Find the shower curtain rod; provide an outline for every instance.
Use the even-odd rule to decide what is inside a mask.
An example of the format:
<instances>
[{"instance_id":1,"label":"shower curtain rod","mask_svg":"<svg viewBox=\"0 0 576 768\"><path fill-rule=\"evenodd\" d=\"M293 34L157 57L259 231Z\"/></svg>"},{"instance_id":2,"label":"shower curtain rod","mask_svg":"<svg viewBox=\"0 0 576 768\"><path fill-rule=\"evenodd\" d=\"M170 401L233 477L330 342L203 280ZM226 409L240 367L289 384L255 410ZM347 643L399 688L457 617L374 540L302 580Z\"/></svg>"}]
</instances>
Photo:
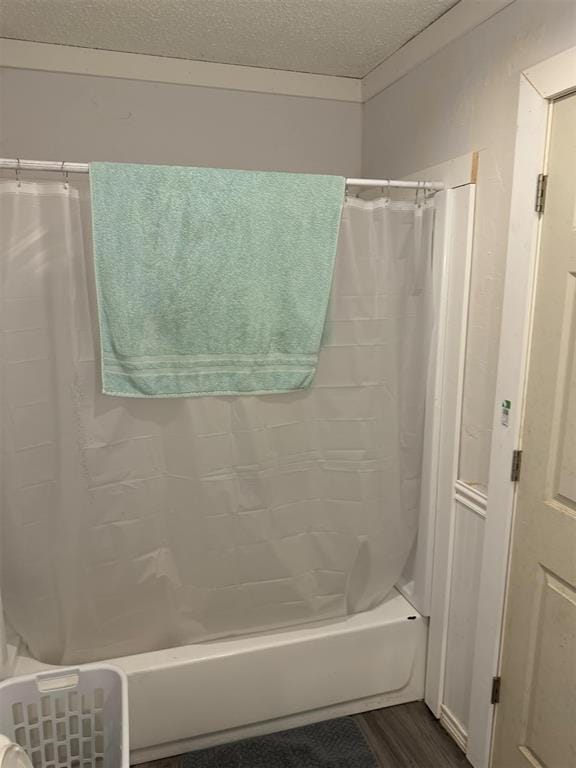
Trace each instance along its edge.
<instances>
[{"instance_id":1,"label":"shower curtain rod","mask_svg":"<svg viewBox=\"0 0 576 768\"><path fill-rule=\"evenodd\" d=\"M88 173L90 166L86 163L29 160L14 158L0 158L0 169L6 170L25 171L60 172L64 174L71 173ZM348 187L417 189L437 192L444 189L445 185L441 182L421 181L409 181L381 179L346 178L346 183Z\"/></svg>"}]
</instances>

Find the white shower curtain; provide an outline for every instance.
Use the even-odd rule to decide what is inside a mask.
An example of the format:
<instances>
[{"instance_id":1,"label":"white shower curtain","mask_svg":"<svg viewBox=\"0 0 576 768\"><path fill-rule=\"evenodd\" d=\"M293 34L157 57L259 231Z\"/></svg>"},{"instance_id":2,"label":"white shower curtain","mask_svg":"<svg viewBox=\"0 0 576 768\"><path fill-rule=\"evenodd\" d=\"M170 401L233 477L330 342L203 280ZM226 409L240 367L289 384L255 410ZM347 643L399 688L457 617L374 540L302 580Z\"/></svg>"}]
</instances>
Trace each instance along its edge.
<instances>
[{"instance_id":1,"label":"white shower curtain","mask_svg":"<svg viewBox=\"0 0 576 768\"><path fill-rule=\"evenodd\" d=\"M6 618L36 657L50 663L78 663L340 616L367 609L385 598L403 569L417 530L423 434L423 417L431 328L431 248L433 208L405 203L347 201L344 208L330 309L317 377L311 390L282 395L154 400L120 399L101 395L90 236L89 197L84 181L67 189L61 181L36 182L0 180L0 227L2 502L1 592Z\"/></svg>"}]
</instances>

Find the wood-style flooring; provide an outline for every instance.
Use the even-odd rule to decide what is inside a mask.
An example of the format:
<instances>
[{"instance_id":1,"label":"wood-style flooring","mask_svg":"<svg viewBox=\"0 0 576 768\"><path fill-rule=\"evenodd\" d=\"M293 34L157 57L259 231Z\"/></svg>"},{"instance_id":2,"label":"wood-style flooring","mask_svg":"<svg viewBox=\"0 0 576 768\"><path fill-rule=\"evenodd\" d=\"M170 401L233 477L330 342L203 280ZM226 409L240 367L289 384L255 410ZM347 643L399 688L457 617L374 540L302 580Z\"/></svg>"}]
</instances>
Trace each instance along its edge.
<instances>
[{"instance_id":1,"label":"wood-style flooring","mask_svg":"<svg viewBox=\"0 0 576 768\"><path fill-rule=\"evenodd\" d=\"M464 754L432 714L423 702L414 702L408 704L385 708L355 716L382 768L472 768Z\"/></svg>"},{"instance_id":2,"label":"wood-style flooring","mask_svg":"<svg viewBox=\"0 0 576 768\"><path fill-rule=\"evenodd\" d=\"M379 762L380 768L472 768L463 753L430 712L423 702L415 702L361 714L353 717L361 728L375 755ZM181 760L179 756L158 761L141 764L138 768L181 768Z\"/></svg>"}]
</instances>

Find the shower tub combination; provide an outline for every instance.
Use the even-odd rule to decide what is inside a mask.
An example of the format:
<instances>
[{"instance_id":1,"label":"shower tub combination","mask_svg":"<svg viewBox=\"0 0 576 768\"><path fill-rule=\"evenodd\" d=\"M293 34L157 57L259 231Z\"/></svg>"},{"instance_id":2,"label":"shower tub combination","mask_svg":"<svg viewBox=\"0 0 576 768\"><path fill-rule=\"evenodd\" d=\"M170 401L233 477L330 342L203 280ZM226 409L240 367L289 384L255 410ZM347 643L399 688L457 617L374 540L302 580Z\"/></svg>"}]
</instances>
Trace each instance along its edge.
<instances>
[{"instance_id":1,"label":"shower tub combination","mask_svg":"<svg viewBox=\"0 0 576 768\"><path fill-rule=\"evenodd\" d=\"M129 677L131 763L139 763L239 739L423 698L427 628L427 623L401 594L395 590L379 607L356 615L314 626L307 626L262 635L197 644L112 659ZM31 674L53 668L27 656L19 655L14 674Z\"/></svg>"},{"instance_id":2,"label":"shower tub combination","mask_svg":"<svg viewBox=\"0 0 576 768\"><path fill-rule=\"evenodd\" d=\"M428 510L427 447L431 431L428 352L432 345L432 243L434 211L431 203L348 200L344 207L325 342L313 388L287 395L125 401L100 395L90 236L89 196L84 184L0 180L0 224L5 346L2 399L5 504L3 509L2 600L10 631L20 638L8 674L26 674L105 659L128 673L132 763L334 717L423 698L428 621L413 606L421 589L423 546L417 535Z\"/></svg>"}]
</instances>

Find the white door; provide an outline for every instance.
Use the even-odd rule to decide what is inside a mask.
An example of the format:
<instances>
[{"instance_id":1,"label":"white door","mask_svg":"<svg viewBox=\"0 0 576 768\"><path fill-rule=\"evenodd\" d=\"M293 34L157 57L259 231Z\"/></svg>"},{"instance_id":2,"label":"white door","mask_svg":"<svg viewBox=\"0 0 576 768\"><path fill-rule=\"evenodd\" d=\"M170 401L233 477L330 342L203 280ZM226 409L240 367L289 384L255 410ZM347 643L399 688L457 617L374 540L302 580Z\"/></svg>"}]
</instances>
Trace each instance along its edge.
<instances>
[{"instance_id":1,"label":"white door","mask_svg":"<svg viewBox=\"0 0 576 768\"><path fill-rule=\"evenodd\" d=\"M503 646L501 701L497 708L493 768L576 768L576 95L570 95L554 104L548 175L548 187L542 234L522 445L523 457L514 529Z\"/></svg>"}]
</instances>

